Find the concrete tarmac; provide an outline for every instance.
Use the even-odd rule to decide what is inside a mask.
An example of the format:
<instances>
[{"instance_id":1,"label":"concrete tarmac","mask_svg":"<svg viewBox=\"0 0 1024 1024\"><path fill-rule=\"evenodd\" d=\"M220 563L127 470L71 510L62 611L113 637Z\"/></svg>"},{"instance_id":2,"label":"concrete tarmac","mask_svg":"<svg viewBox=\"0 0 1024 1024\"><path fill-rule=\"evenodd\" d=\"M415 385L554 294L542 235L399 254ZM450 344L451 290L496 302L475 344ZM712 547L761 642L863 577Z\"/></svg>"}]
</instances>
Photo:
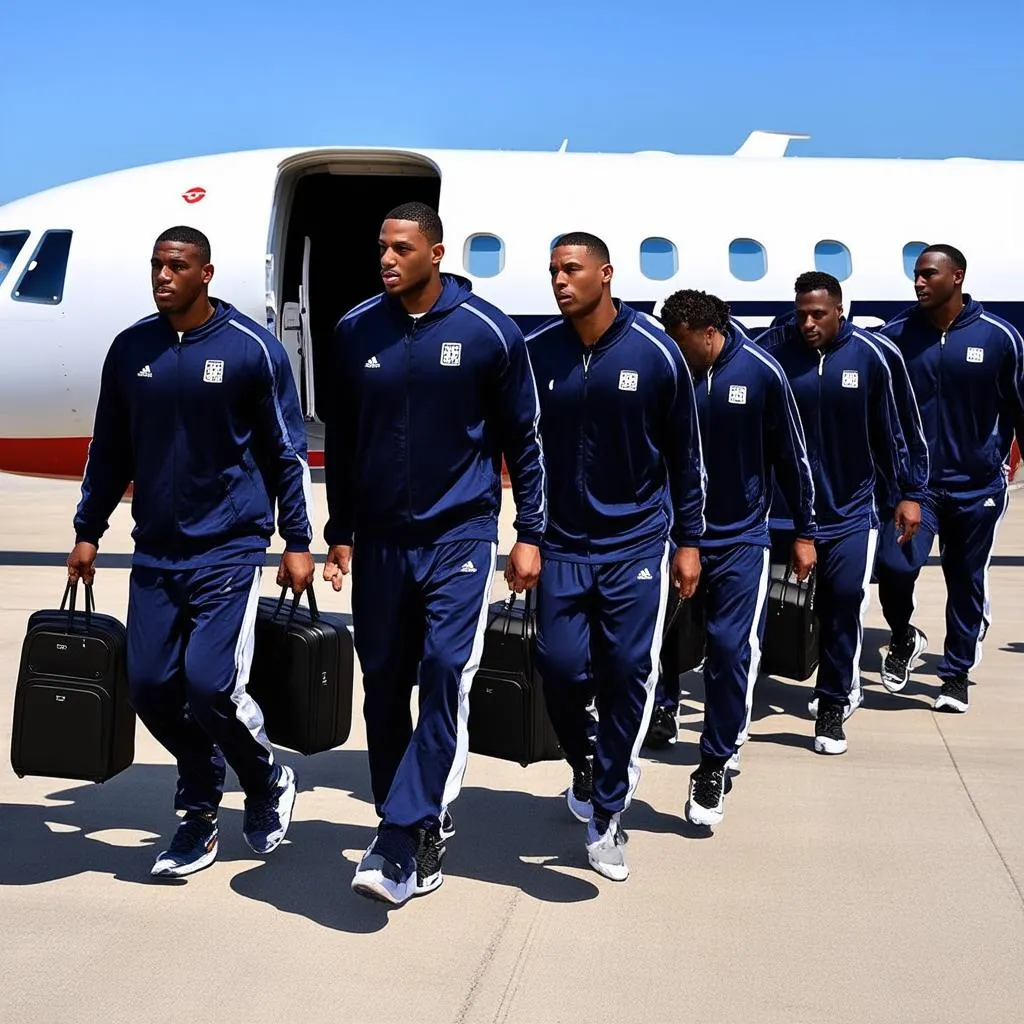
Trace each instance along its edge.
<instances>
[{"instance_id":1,"label":"concrete tarmac","mask_svg":"<svg viewBox=\"0 0 1024 1024\"><path fill-rule=\"evenodd\" d=\"M558 1024L699 1021L703 1024L1021 1022L1024 1012L1024 498L1016 493L1000 530L990 575L993 618L965 717L932 712L935 665L942 646L944 587L936 559L921 575L916 621L929 635L929 652L904 693L889 696L878 683L879 649L888 639L873 587L864 646L865 705L846 723L849 752L837 758L814 754L809 685L762 678L756 690L752 736L715 832L690 826L682 814L701 724L702 677L687 674L679 743L665 751L644 751L638 795L624 818L632 876L624 883L607 882L587 866L583 831L563 803L570 771L562 764L519 766L471 754L441 889L391 912L350 892L350 876L377 823L369 793L358 665L352 737L343 748L309 757L280 751L298 773L300 791L288 840L266 859L251 854L241 836L242 796L232 774L220 819L220 856L212 868L176 883L150 881L148 869L177 824L171 809L176 773L170 758L139 723L134 766L104 785L14 776L7 759L18 660L28 614L60 602L78 485L0 476L0 1020L7 1024L161 1024L274 1021L439 1024ZM100 611L125 614L132 519L122 504L102 545L95 591ZM321 606L348 611L348 591L336 598L319 583ZM324 487L316 485L317 534L325 521ZM511 508L502 518L503 553L510 548ZM262 591L277 594L269 564ZM496 574L493 597L508 592Z\"/></svg>"}]
</instances>

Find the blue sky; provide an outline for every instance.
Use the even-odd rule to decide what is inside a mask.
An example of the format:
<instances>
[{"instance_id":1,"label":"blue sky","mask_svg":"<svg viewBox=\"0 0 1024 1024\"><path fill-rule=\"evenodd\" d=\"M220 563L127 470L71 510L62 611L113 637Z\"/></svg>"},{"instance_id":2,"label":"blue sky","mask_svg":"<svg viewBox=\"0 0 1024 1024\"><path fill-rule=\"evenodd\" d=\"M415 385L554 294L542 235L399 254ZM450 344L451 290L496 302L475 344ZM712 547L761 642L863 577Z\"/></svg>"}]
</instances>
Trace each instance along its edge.
<instances>
[{"instance_id":1,"label":"blue sky","mask_svg":"<svg viewBox=\"0 0 1024 1024\"><path fill-rule=\"evenodd\" d=\"M567 135L571 149L617 151L649 149L710 153L731 153L754 128L811 133L811 141L791 145L793 155L941 157L955 155L1024 160L1024 4L1019 0L913 3L864 0L835 4L735 0L731 3L522 0L512 3L354 3L211 0L196 7L111 0L90 4L53 0L39 4L16 4L1 17L2 105L0 112L0 202L91 174L181 156L275 145L363 144L555 149Z\"/></svg>"}]
</instances>

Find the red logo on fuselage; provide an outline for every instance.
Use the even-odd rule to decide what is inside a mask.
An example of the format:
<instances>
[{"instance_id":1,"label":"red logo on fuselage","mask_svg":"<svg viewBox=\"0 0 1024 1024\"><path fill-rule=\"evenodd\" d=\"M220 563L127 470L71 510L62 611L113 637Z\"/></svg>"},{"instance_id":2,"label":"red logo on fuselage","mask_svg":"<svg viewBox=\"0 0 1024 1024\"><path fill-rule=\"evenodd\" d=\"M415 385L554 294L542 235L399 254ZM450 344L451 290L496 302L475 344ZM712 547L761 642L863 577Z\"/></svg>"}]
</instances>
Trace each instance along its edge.
<instances>
[{"instance_id":1,"label":"red logo on fuselage","mask_svg":"<svg viewBox=\"0 0 1024 1024\"><path fill-rule=\"evenodd\" d=\"M187 203L192 204L199 202L206 196L206 192L205 188L199 187L193 187L182 194L182 197Z\"/></svg>"}]
</instances>

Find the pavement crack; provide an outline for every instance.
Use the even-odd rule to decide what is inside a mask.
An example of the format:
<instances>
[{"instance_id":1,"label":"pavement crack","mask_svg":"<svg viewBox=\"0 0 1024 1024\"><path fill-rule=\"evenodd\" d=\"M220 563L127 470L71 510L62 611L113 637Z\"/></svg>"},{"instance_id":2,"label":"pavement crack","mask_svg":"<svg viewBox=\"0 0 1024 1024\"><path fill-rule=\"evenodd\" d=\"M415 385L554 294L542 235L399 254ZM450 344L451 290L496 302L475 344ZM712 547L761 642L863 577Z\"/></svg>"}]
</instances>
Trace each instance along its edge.
<instances>
[{"instance_id":1,"label":"pavement crack","mask_svg":"<svg viewBox=\"0 0 1024 1024\"><path fill-rule=\"evenodd\" d=\"M464 1024L473 1007L480 987L503 939L522 896L522 891L516 891L508 903L506 910L485 949L474 971L469 988L456 1016L454 1024Z\"/></svg>"},{"instance_id":2,"label":"pavement crack","mask_svg":"<svg viewBox=\"0 0 1024 1024\"><path fill-rule=\"evenodd\" d=\"M981 824L1009 879L1017 895L1022 910L1024 910L1024 893L983 816L968 786L954 754L936 717L933 714L933 721L960 782L977 818Z\"/></svg>"}]
</instances>

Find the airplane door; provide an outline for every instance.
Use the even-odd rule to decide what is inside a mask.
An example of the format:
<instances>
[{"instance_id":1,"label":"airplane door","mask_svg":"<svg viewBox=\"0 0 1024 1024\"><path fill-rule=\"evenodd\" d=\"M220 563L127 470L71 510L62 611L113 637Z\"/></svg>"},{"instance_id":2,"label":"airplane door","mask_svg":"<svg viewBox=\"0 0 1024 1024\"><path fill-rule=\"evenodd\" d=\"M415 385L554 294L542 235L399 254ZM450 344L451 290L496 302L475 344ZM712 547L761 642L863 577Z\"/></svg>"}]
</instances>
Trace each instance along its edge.
<instances>
[{"instance_id":1,"label":"airplane door","mask_svg":"<svg viewBox=\"0 0 1024 1024\"><path fill-rule=\"evenodd\" d=\"M300 329L301 333L300 350L303 373L303 403L305 418L311 421L315 416L315 390L313 368L313 351L311 325L309 311L309 290L311 239L307 236L304 240L302 271L299 300Z\"/></svg>"}]
</instances>

